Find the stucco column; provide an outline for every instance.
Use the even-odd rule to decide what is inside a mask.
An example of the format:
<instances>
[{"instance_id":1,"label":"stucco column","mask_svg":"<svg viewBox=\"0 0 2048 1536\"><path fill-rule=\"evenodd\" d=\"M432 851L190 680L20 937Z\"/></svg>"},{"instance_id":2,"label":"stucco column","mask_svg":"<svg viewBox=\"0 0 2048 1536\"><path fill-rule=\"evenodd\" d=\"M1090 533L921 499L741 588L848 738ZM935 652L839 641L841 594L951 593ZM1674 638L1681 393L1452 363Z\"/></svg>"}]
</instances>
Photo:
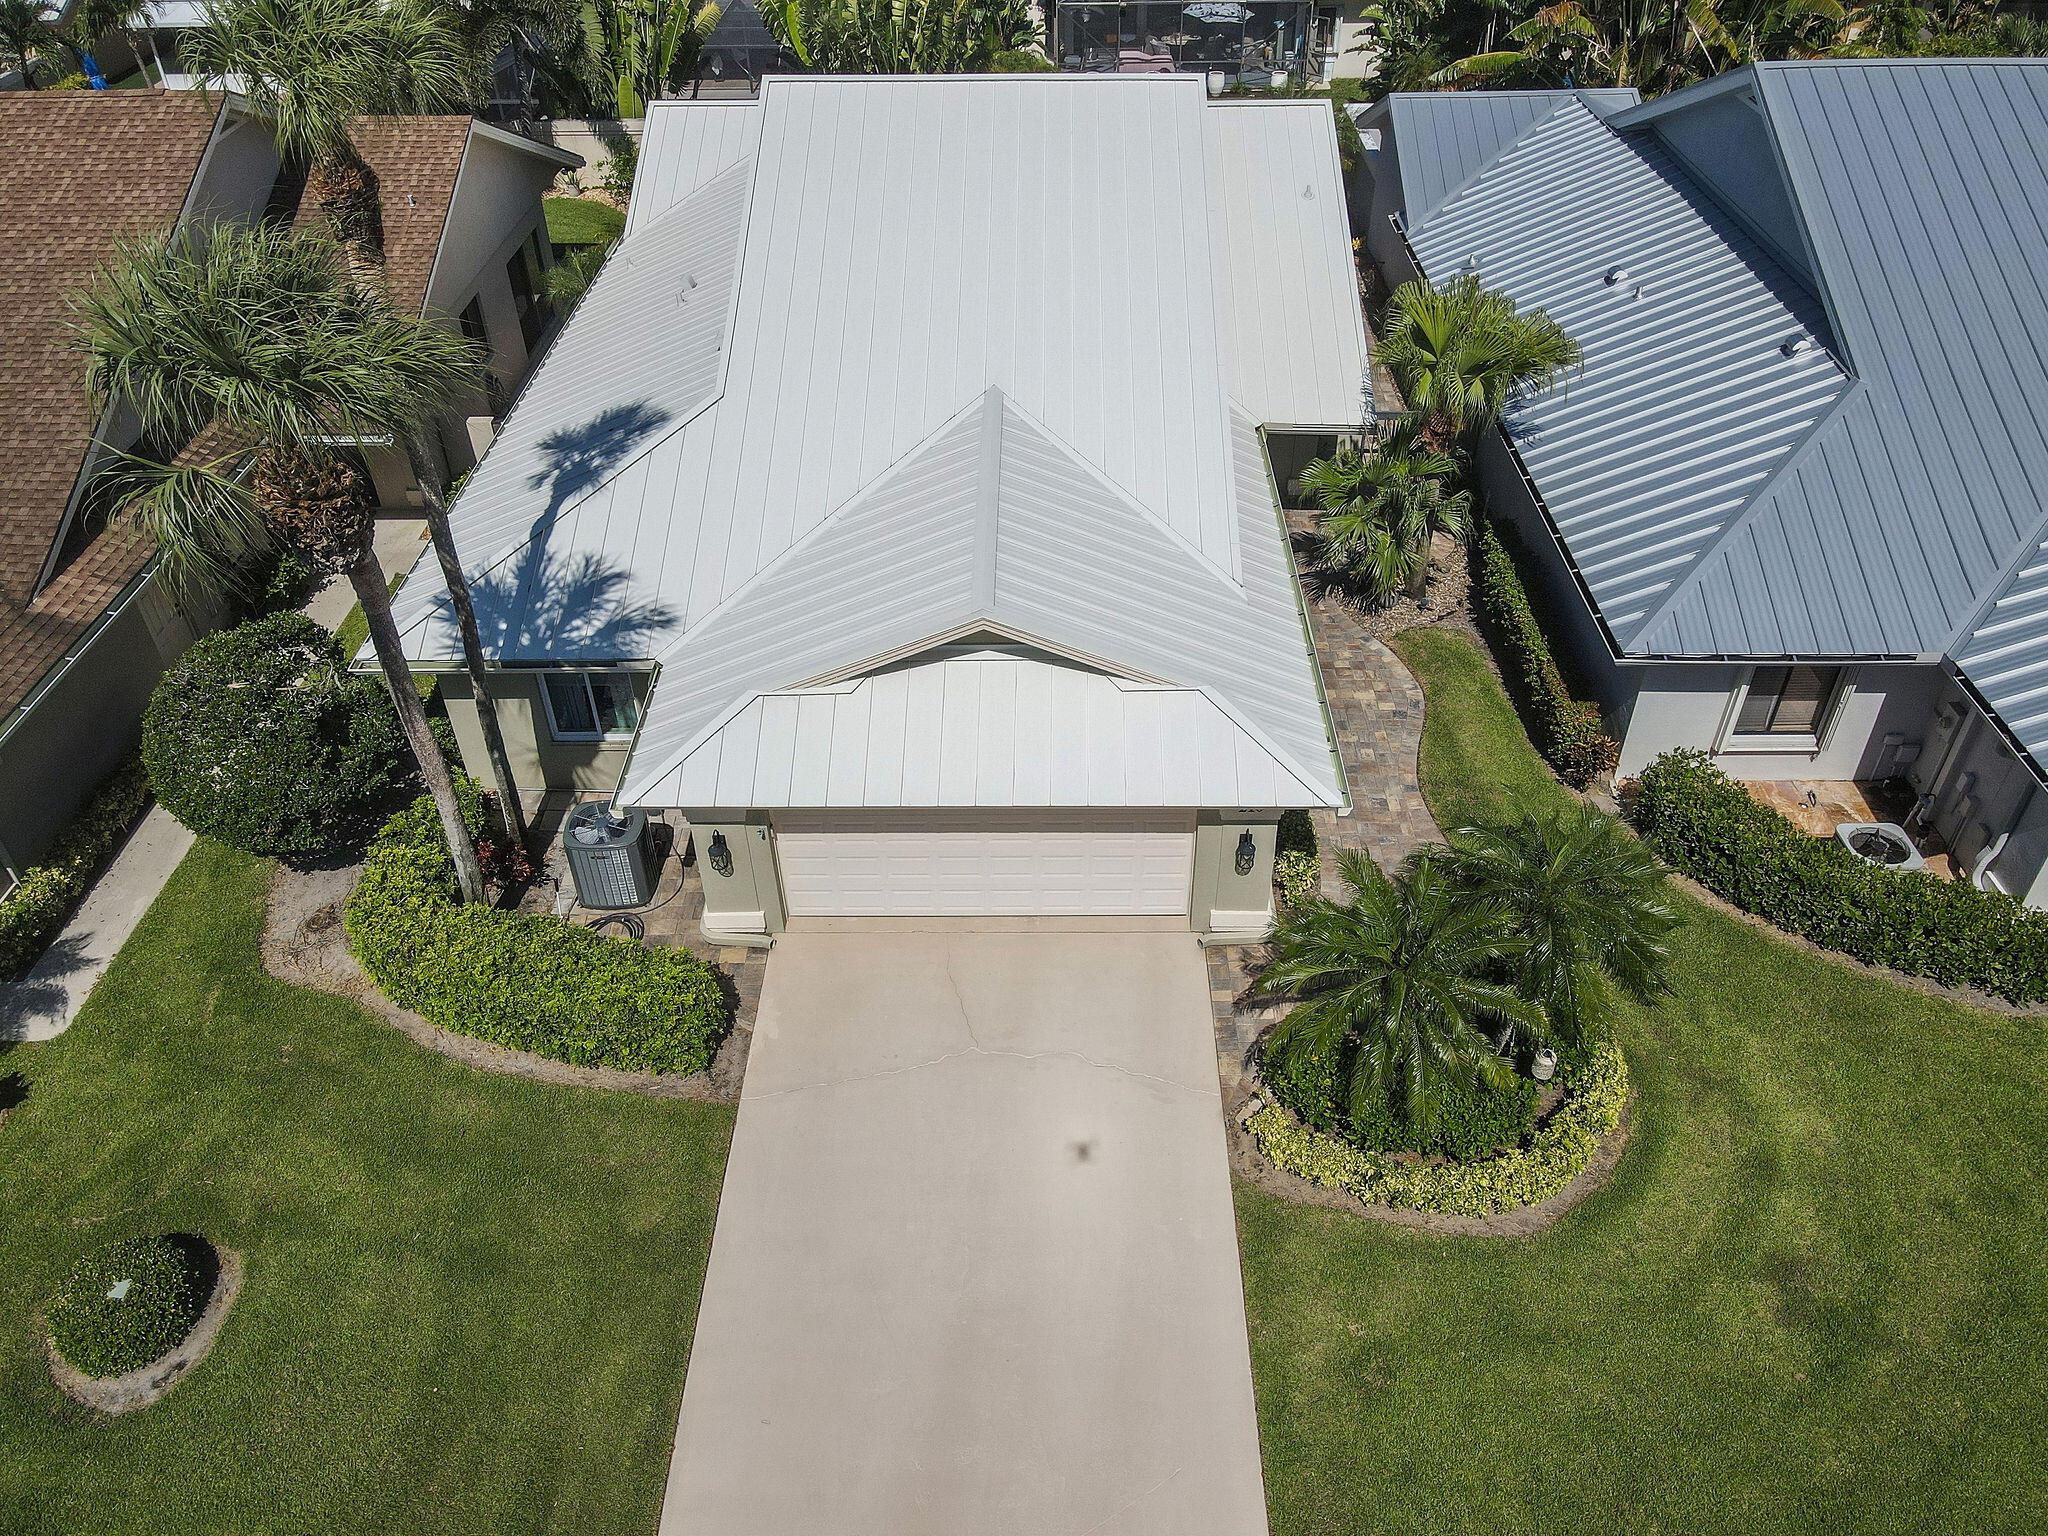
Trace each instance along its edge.
<instances>
[{"instance_id":1,"label":"stucco column","mask_svg":"<svg viewBox=\"0 0 2048 1536\"><path fill-rule=\"evenodd\" d=\"M1202 812L1197 824L1190 924L1206 943L1242 943L1263 939L1272 923L1272 879L1278 811L1269 809Z\"/></svg>"}]
</instances>

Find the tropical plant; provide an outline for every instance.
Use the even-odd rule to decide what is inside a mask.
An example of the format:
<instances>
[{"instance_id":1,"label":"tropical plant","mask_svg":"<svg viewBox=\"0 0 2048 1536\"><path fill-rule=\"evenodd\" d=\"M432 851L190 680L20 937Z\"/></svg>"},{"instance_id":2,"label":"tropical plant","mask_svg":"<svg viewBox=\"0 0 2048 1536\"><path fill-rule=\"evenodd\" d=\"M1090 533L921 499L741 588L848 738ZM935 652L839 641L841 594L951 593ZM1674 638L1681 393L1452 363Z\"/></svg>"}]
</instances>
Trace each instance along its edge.
<instances>
[{"instance_id":1,"label":"tropical plant","mask_svg":"<svg viewBox=\"0 0 2048 1536\"><path fill-rule=\"evenodd\" d=\"M1704 71L1709 61L1709 40L1719 29L1714 0L1558 0L1538 9L1506 35L1514 47L1457 59L1439 73L1437 84L1470 83L1509 74L1546 83L1667 89Z\"/></svg>"},{"instance_id":2,"label":"tropical plant","mask_svg":"<svg viewBox=\"0 0 2048 1536\"><path fill-rule=\"evenodd\" d=\"M1404 591L1419 603L1426 600L1432 538L1440 531L1461 539L1469 535L1471 498L1467 491L1446 489L1456 470L1455 460L1426 441L1421 420L1411 414L1403 419L1367 454L1346 445L1333 456L1314 460L1301 474L1301 484L1323 509L1317 528L1318 564L1370 602L1382 606Z\"/></svg>"},{"instance_id":3,"label":"tropical plant","mask_svg":"<svg viewBox=\"0 0 2048 1536\"><path fill-rule=\"evenodd\" d=\"M225 225L200 243L174 231L119 247L113 264L76 302L89 386L102 405L118 400L136 413L145 443L195 444L187 455L127 455L115 471L124 519L155 543L162 572L174 592L229 584L250 555L283 542L321 572L346 574L361 606L404 733L440 816L463 897L480 899L484 883L448 768L428 725L392 616L389 592L371 543L375 502L363 476L331 445L371 436L419 436L450 400L471 387L482 362L476 347L458 333L395 313L380 287L359 282L335 243L311 232Z\"/></svg>"},{"instance_id":4,"label":"tropical plant","mask_svg":"<svg viewBox=\"0 0 2048 1536\"><path fill-rule=\"evenodd\" d=\"M195 72L216 78L238 77L253 108L270 125L287 166L304 170L316 201L355 265L367 273L382 268L383 252L379 191L374 174L356 149L352 136L358 118L381 114L444 111L472 100L488 60L477 57L523 13L513 0L489 16L481 5L455 10L439 0L220 0L186 43L186 58ZM448 476L431 415L414 417L392 435L409 459L450 599L494 783L493 808L508 842L524 846L525 820L492 693L473 602L448 520L443 492Z\"/></svg>"},{"instance_id":5,"label":"tropical plant","mask_svg":"<svg viewBox=\"0 0 2048 1536\"><path fill-rule=\"evenodd\" d=\"M973 0L787 0L779 6L765 6L760 15L770 34L809 70L844 74L933 74L959 72L981 67L992 51L983 25L985 9Z\"/></svg>"},{"instance_id":6,"label":"tropical plant","mask_svg":"<svg viewBox=\"0 0 2048 1536\"><path fill-rule=\"evenodd\" d=\"M1580 347L1541 308L1522 312L1507 295L1484 288L1476 276L1465 274L1439 286L1421 278L1403 284L1392 294L1386 314L1380 356L1396 377L1411 408L1423 418L1430 433L1444 440L1471 436L1498 420L1514 399L1549 386L1561 372L1581 362Z\"/></svg>"},{"instance_id":7,"label":"tropical plant","mask_svg":"<svg viewBox=\"0 0 2048 1536\"><path fill-rule=\"evenodd\" d=\"M73 68L79 75L86 75L95 50L101 48L107 38L137 23L148 9L148 0L78 0L59 21L51 21L49 28L53 43L73 60Z\"/></svg>"},{"instance_id":8,"label":"tropical plant","mask_svg":"<svg viewBox=\"0 0 2048 1536\"><path fill-rule=\"evenodd\" d=\"M549 303L559 313L567 314L580 301L608 254L610 247L606 245L587 245L575 249L560 257L545 278L545 290Z\"/></svg>"},{"instance_id":9,"label":"tropical plant","mask_svg":"<svg viewBox=\"0 0 2048 1536\"><path fill-rule=\"evenodd\" d=\"M1419 852L1404 863L1398 879L1388 879L1361 850L1345 850L1338 863L1351 897L1342 903L1317 895L1282 913L1269 944L1270 961L1254 983L1260 996L1295 999L1295 1005L1266 1040L1265 1053L1284 1070L1301 1071L1316 1063L1335 1063L1344 1081L1348 1115L1360 1122L1394 1104L1410 1124L1426 1130L1438 1121L1446 1090L1453 1084L1505 1085L1512 1069L1497 1053L1488 1031L1504 1027L1541 1033L1542 1009L1494 976L1501 964L1519 953L1523 945L1500 906L1473 898L1453 881L1441 850Z\"/></svg>"},{"instance_id":10,"label":"tropical plant","mask_svg":"<svg viewBox=\"0 0 2048 1536\"><path fill-rule=\"evenodd\" d=\"M1729 68L1757 61L1820 57L1832 49L1840 38L1849 16L1840 0L1721 0L1713 26L1703 32L1717 68Z\"/></svg>"},{"instance_id":11,"label":"tropical plant","mask_svg":"<svg viewBox=\"0 0 2048 1536\"><path fill-rule=\"evenodd\" d=\"M50 38L42 0L0 0L0 56L12 60L19 71L25 88L36 89L34 60L39 60L40 47Z\"/></svg>"},{"instance_id":12,"label":"tropical plant","mask_svg":"<svg viewBox=\"0 0 2048 1536\"><path fill-rule=\"evenodd\" d=\"M980 53L986 61L1000 54L1019 52L1036 48L1042 43L1042 31L1030 0L979 0L974 7L980 38Z\"/></svg>"},{"instance_id":13,"label":"tropical plant","mask_svg":"<svg viewBox=\"0 0 2048 1536\"><path fill-rule=\"evenodd\" d=\"M1679 921L1657 859L1616 820L1588 806L1577 804L1547 819L1529 815L1506 827L1465 827L1457 833L1451 876L1472 898L1503 911L1522 944L1512 963L1518 988L1541 1006L1549 1026L1568 1045L1611 1038L1621 996L1647 1002L1662 990L1670 952L1667 939Z\"/></svg>"},{"instance_id":14,"label":"tropical plant","mask_svg":"<svg viewBox=\"0 0 2048 1536\"><path fill-rule=\"evenodd\" d=\"M594 0L591 11L594 62L609 93L604 102L612 115L624 119L644 116L647 102L674 93L695 77L704 47L721 20L721 7L706 0Z\"/></svg>"},{"instance_id":15,"label":"tropical plant","mask_svg":"<svg viewBox=\"0 0 2048 1536\"><path fill-rule=\"evenodd\" d=\"M360 116L444 112L468 106L477 91L477 67L453 10L429 0L214 0L201 25L186 35L183 53L192 72L207 79L236 79L255 112L269 125L289 173L300 173L339 237L360 258L374 263L382 246L376 179L352 143L352 127Z\"/></svg>"}]
</instances>

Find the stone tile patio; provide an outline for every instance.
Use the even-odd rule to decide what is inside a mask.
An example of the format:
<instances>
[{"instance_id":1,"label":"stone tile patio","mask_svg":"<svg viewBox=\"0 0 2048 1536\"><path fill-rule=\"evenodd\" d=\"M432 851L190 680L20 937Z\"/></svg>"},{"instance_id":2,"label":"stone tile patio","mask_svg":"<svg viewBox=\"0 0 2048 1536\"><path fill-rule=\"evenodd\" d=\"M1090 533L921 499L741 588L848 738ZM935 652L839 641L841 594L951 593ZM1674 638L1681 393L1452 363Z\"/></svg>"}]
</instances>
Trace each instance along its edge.
<instances>
[{"instance_id":1,"label":"stone tile patio","mask_svg":"<svg viewBox=\"0 0 2048 1536\"><path fill-rule=\"evenodd\" d=\"M1422 796L1417 775L1424 706L1422 691L1405 666L1384 644L1370 636L1339 603L1318 596L1307 605L1352 804L1349 814L1319 811L1312 814L1322 851L1325 892L1342 894L1334 856L1341 849L1362 849L1389 872L1418 847L1441 839L1441 833ZM1225 1098L1233 1113L1253 1089L1248 1057L1257 1039L1284 1009L1276 1005L1239 1006L1262 950L1255 946L1219 946L1206 953Z\"/></svg>"}]
</instances>

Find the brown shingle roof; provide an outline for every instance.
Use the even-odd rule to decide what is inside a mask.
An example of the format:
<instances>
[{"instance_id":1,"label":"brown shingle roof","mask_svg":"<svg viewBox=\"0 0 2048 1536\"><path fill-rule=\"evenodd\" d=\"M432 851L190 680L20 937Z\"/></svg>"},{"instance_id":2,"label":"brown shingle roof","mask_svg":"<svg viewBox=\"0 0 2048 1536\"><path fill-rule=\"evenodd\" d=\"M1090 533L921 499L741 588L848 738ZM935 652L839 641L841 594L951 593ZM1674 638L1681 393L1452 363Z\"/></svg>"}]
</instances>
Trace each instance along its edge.
<instances>
[{"instance_id":1,"label":"brown shingle roof","mask_svg":"<svg viewBox=\"0 0 2048 1536\"><path fill-rule=\"evenodd\" d=\"M53 546L95 423L80 355L71 348L66 298L105 262L118 238L160 230L179 217L222 106L219 98L195 92L45 92L0 92L0 225L7 252L0 264L0 482L0 716L11 710L145 562L148 553L125 535L101 536L31 604L35 583Z\"/></svg>"},{"instance_id":2,"label":"brown shingle roof","mask_svg":"<svg viewBox=\"0 0 2048 1536\"><path fill-rule=\"evenodd\" d=\"M402 312L418 314L423 306L473 120L467 116L412 115L357 119L350 132L357 151L376 177L381 207L386 273L393 304ZM320 216L310 197L302 202L296 221L301 225Z\"/></svg>"}]
</instances>

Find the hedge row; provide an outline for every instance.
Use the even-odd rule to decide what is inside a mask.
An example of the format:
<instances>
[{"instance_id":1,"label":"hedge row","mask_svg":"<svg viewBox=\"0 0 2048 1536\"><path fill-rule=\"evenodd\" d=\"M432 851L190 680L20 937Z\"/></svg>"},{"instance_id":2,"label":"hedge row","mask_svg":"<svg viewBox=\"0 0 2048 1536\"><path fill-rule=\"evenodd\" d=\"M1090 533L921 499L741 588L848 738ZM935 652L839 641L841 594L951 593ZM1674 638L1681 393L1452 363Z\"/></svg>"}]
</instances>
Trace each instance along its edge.
<instances>
[{"instance_id":1,"label":"hedge row","mask_svg":"<svg viewBox=\"0 0 2048 1536\"><path fill-rule=\"evenodd\" d=\"M1434 1122L1426 1128L1412 1123L1391 1097L1367 1106L1364 1114L1354 1117L1337 1061L1301 1051L1293 1062L1271 1058L1261 1046L1258 1074L1276 1101L1304 1125L1366 1152L1410 1152L1471 1161L1520 1145L1535 1123L1540 1089L1532 1079L1517 1073L1498 1089L1481 1081L1444 1084Z\"/></svg>"},{"instance_id":2,"label":"hedge row","mask_svg":"<svg viewBox=\"0 0 2048 1536\"><path fill-rule=\"evenodd\" d=\"M14 890L0 899L0 982L26 971L54 939L95 874L117 848L149 801L148 780L139 762L133 760L109 776L78 811L51 848L44 863L30 867Z\"/></svg>"},{"instance_id":3,"label":"hedge row","mask_svg":"<svg viewBox=\"0 0 2048 1536\"><path fill-rule=\"evenodd\" d=\"M1681 750L1663 754L1641 774L1628 810L1633 823L1663 860L1738 907L1824 947L1863 961L1955 985L1973 987L2017 1003L2048 1002L2048 917L2005 895L1916 871L1893 870L1860 860L1833 840L1809 836L1748 794L1699 751Z\"/></svg>"},{"instance_id":4,"label":"hedge row","mask_svg":"<svg viewBox=\"0 0 2048 1536\"><path fill-rule=\"evenodd\" d=\"M1619 746L1605 731L1596 705L1573 697L1533 611L1516 565L1492 524L1482 521L1475 540L1473 596L1479 612L1486 622L1513 689L1523 706L1539 751L1563 780L1580 789L1616 765Z\"/></svg>"},{"instance_id":5,"label":"hedge row","mask_svg":"<svg viewBox=\"0 0 2048 1536\"><path fill-rule=\"evenodd\" d=\"M1618 1049L1601 1049L1573 1074L1564 1103L1530 1136L1527 1146L1476 1162L1417 1163L1362 1150L1298 1122L1278 1105L1263 1109L1246 1123L1264 1154L1279 1167L1321 1185L1343 1188L1369 1204L1433 1213L1482 1217L1538 1204L1564 1191L1589 1165L1601 1141L1618 1128L1628 1092L1627 1067Z\"/></svg>"},{"instance_id":6,"label":"hedge row","mask_svg":"<svg viewBox=\"0 0 2048 1536\"><path fill-rule=\"evenodd\" d=\"M387 997L445 1029L576 1065L678 1073L698 1072L708 1067L730 1021L723 991L711 967L686 951L651 948L555 918L455 902L455 877L432 800L424 797L389 821L373 842L343 914L351 950ZM481 796L465 781L465 811L474 830L482 825Z\"/></svg>"}]
</instances>

